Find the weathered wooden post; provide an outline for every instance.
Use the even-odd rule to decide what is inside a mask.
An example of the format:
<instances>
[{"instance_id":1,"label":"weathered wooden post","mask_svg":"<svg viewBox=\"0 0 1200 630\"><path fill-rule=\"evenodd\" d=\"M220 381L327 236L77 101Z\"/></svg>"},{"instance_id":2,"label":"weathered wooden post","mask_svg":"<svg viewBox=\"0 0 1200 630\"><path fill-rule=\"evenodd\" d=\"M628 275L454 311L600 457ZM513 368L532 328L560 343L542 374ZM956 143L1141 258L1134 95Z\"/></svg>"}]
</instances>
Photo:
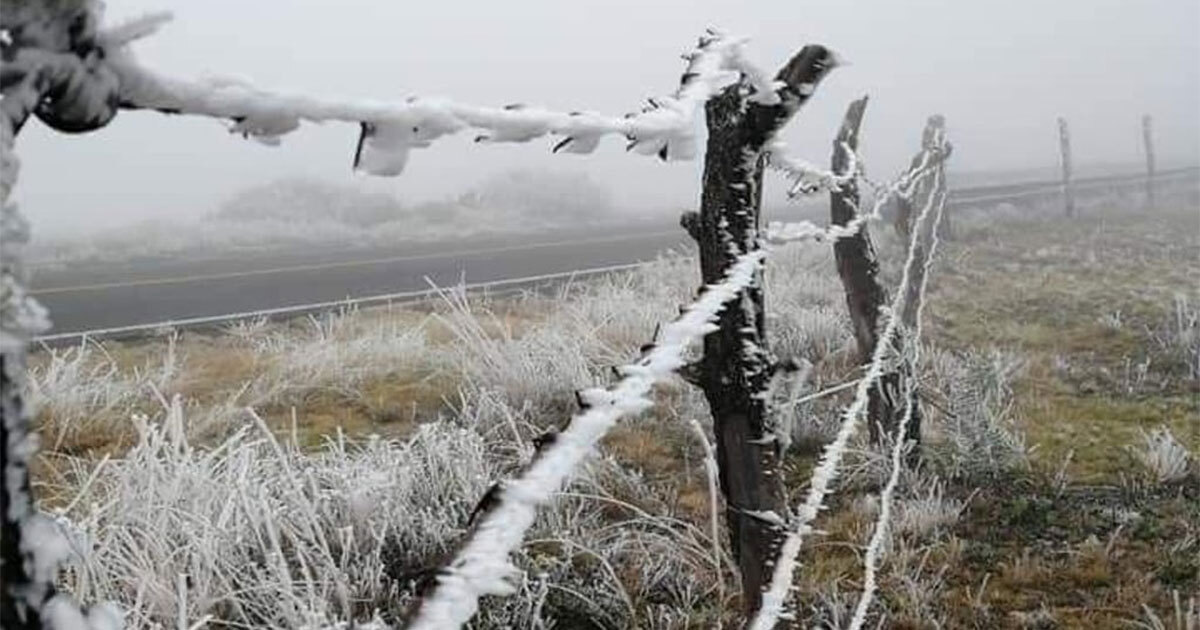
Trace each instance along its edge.
<instances>
[{"instance_id":1,"label":"weathered wooden post","mask_svg":"<svg viewBox=\"0 0 1200 630\"><path fill-rule=\"evenodd\" d=\"M29 339L49 326L44 311L29 294L22 256L30 228L10 198L20 167L14 152L17 135L32 115L53 128L75 132L98 128L112 119L118 106L113 83L105 83L106 76L85 65L90 60L77 57L95 49L95 14L86 3L5 3L0 24L6 35L0 47L5 67L0 71L0 285L0 627L34 629L45 627L48 603L58 599L60 612L66 613L65 600L56 597L56 561L52 551L54 526L38 513L29 478L29 464L36 450L36 437L31 429L29 410L23 398L26 377L26 350Z\"/></svg>"},{"instance_id":2,"label":"weathered wooden post","mask_svg":"<svg viewBox=\"0 0 1200 630\"><path fill-rule=\"evenodd\" d=\"M878 340L880 310L887 301L887 295L878 278L879 263L865 223L856 234L835 240L833 244L836 264L845 293L860 364L870 361ZM871 390L868 404L867 423L871 443L882 443L882 436L893 431L898 419L898 404L902 376L900 371L890 371L882 376ZM848 169L858 145L858 135L868 99L864 96L850 104L833 145L831 166L834 173L841 173ZM860 202L857 180L851 179L830 190L831 224L846 225L855 218ZM905 210L911 213L911 205L902 203ZM897 335L896 347L901 344Z\"/></svg>"},{"instance_id":3,"label":"weathered wooden post","mask_svg":"<svg viewBox=\"0 0 1200 630\"><path fill-rule=\"evenodd\" d=\"M748 612L760 607L762 590L770 578L770 567L783 537L782 525L786 510L784 490L779 468L781 453L769 420L768 386L776 365L767 344L762 274L740 299L721 313L718 330L705 336L703 357L687 370L690 380L703 390L713 416L721 487L725 497L732 548L742 576L743 604ZM681 221L699 245L702 278L706 286L720 282L739 256L759 248L760 208L766 144L800 107L836 63L836 57L822 45L807 45L777 73L777 98L752 92L745 81L729 87L706 104L708 134L700 213L686 213Z\"/></svg>"},{"instance_id":4,"label":"weathered wooden post","mask_svg":"<svg viewBox=\"0 0 1200 630\"><path fill-rule=\"evenodd\" d=\"M944 203L947 190L945 175L945 162L950 153L950 146L945 140L945 119L941 114L929 116L923 136L922 152L913 162L927 160L932 169L930 176L923 178L917 183L915 197L922 206ZM906 330L910 330L915 326L920 305L919 287L924 284L923 278L926 273L926 263L930 256L931 242L936 232L940 235L933 221L927 221L923 225L913 225L911 237L916 240L910 274L909 292L905 299L901 315L901 322Z\"/></svg>"},{"instance_id":5,"label":"weathered wooden post","mask_svg":"<svg viewBox=\"0 0 1200 630\"><path fill-rule=\"evenodd\" d=\"M913 183L905 194L898 195L895 201L896 213L892 221L897 233L905 243L912 237L913 222L917 213L913 203L918 203L928 197L931 185L929 177L922 177ZM922 134L921 149L911 160L908 173L912 175L924 168L936 135L944 133L944 120L939 114L929 118Z\"/></svg>"},{"instance_id":6,"label":"weathered wooden post","mask_svg":"<svg viewBox=\"0 0 1200 630\"><path fill-rule=\"evenodd\" d=\"M1142 130L1147 172L1146 189L1146 204L1149 209L1155 207L1155 197L1154 182L1156 167L1152 128L1152 116L1148 114L1142 117Z\"/></svg>"},{"instance_id":7,"label":"weathered wooden post","mask_svg":"<svg viewBox=\"0 0 1200 630\"><path fill-rule=\"evenodd\" d=\"M1067 120L1059 116L1058 121L1062 175L1062 185L1065 213L1068 218L1075 215L1075 206L1072 182L1072 162L1070 136Z\"/></svg>"}]
</instances>

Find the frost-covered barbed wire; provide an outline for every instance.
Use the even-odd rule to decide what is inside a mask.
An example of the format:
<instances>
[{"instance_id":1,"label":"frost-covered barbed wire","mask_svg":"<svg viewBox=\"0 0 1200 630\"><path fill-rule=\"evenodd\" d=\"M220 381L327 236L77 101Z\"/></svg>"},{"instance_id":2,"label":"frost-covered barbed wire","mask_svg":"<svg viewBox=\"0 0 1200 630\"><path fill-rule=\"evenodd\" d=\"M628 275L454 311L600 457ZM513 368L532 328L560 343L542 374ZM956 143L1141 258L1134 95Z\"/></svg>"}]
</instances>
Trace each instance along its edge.
<instances>
[{"instance_id":1,"label":"frost-covered barbed wire","mask_svg":"<svg viewBox=\"0 0 1200 630\"><path fill-rule=\"evenodd\" d=\"M713 566L719 577L723 573L722 552L720 541L720 519L719 467L717 462L713 445L709 440L703 427L698 420L692 418L689 423L701 444L704 456L703 460L708 488L710 516L710 534L713 546ZM724 602L724 581L718 577L717 582L718 590L718 602Z\"/></svg>"},{"instance_id":2,"label":"frost-covered barbed wire","mask_svg":"<svg viewBox=\"0 0 1200 630\"><path fill-rule=\"evenodd\" d=\"M809 162L792 156L788 152L786 143L776 138L769 142L765 148L767 159L767 166L784 174L791 182L788 192L789 197L814 194L823 191L839 191L842 185L852 181L861 175L860 156L847 145L843 144L844 149L851 160L844 172L840 173L818 167Z\"/></svg>"},{"instance_id":3,"label":"frost-covered barbed wire","mask_svg":"<svg viewBox=\"0 0 1200 630\"><path fill-rule=\"evenodd\" d=\"M822 182L814 188L792 188L806 194L833 189L855 179L859 179L873 190L873 200L869 210L858 209L854 218L844 224L822 227L810 221L787 222L771 221L762 233L766 241L775 245L798 241L833 241L856 236L868 222L881 219L884 206L893 199L909 199L917 187L932 177L946 156L934 151L922 151L917 163L890 182L875 182L862 176L861 162L855 153L847 147L846 151L851 157L853 167L841 175L826 171L806 171L802 165L798 174L793 176L798 186L805 181L804 177L816 178Z\"/></svg>"},{"instance_id":4,"label":"frost-covered barbed wire","mask_svg":"<svg viewBox=\"0 0 1200 630\"><path fill-rule=\"evenodd\" d=\"M438 579L437 586L421 604L409 628L457 628L468 622L478 609L478 599L484 595L508 595L515 589L510 582L516 570L508 556L521 544L526 530L533 524L539 506L546 504L614 424L622 417L644 411L653 404L648 397L655 384L668 378L685 365L684 354L688 347L716 329L714 318L753 283L767 251L758 248L740 256L729 270L724 281L711 287L679 317L662 328L653 346L638 361L620 368L621 380L609 389L593 388L580 392L580 399L587 407L553 437L518 478L500 485L494 503Z\"/></svg>"},{"instance_id":5,"label":"frost-covered barbed wire","mask_svg":"<svg viewBox=\"0 0 1200 630\"><path fill-rule=\"evenodd\" d=\"M858 630L862 628L878 587L877 581L878 567L891 518L893 501L903 467L908 432L916 404L916 384L910 381L906 389L904 410L895 432L894 442L890 456L890 472L888 480L880 495L880 511L873 528L873 533L863 557L864 573L863 589L848 629ZM922 263L924 270L920 277L917 288L915 317L908 350L909 356L905 358L911 367L910 373L915 374L921 359L922 315L928 281L939 242L939 230L946 203L945 176L943 167L934 171L931 193L925 203L934 206L929 249ZM937 144L944 144L944 131L939 129ZM914 243L920 237L914 233ZM921 214L925 214L930 210L926 207Z\"/></svg>"},{"instance_id":6,"label":"frost-covered barbed wire","mask_svg":"<svg viewBox=\"0 0 1200 630\"><path fill-rule=\"evenodd\" d=\"M346 121L361 126L354 162L355 168L375 175L397 175L402 172L412 149L427 147L441 137L471 129L479 142L525 142L551 135L559 138L553 150L571 153L591 153L607 135L625 136L630 150L667 159L691 159L697 154L697 123L709 98L744 77L752 98L768 103L778 101L774 82L748 60L743 49L746 41L711 29L684 58L689 62L677 89L668 96L652 98L640 112L617 117L589 111L564 112L523 104L494 107L473 105L444 98L411 97L402 102L336 100L264 90L237 78L183 79L156 72L140 63L127 44L152 33L171 18L168 13L158 13L106 30L100 28L99 10L91 5L70 42L55 37L22 35L13 41L14 56L5 65L15 72L54 74L53 81L70 85L55 97L54 109L38 116L57 129L92 129L107 123L121 109L151 109L166 113L197 115L233 121L229 130L271 145L306 122ZM22 28L41 22L23 13L4 21ZM72 53L75 41L86 41L90 51L84 58Z\"/></svg>"},{"instance_id":7,"label":"frost-covered barbed wire","mask_svg":"<svg viewBox=\"0 0 1200 630\"><path fill-rule=\"evenodd\" d=\"M753 630L769 630L782 618L804 536L813 531L811 524L823 507L825 498L838 472L838 466L867 406L870 390L884 373L893 350L893 340L900 326L899 314L907 295L920 240L915 238L910 241L901 279L889 308L881 314L881 331L871 358L864 375L857 385L854 399L844 411L841 424L835 437L825 448L820 460L813 470L808 494L794 516L790 531L779 551L769 588L763 594L762 604L749 626ZM910 174L929 171L938 159L931 151L925 151L919 165L911 170ZM937 204L927 203L921 209L915 224L923 225ZM861 216L842 227L851 227ZM911 183L912 178L901 178Z\"/></svg>"}]
</instances>

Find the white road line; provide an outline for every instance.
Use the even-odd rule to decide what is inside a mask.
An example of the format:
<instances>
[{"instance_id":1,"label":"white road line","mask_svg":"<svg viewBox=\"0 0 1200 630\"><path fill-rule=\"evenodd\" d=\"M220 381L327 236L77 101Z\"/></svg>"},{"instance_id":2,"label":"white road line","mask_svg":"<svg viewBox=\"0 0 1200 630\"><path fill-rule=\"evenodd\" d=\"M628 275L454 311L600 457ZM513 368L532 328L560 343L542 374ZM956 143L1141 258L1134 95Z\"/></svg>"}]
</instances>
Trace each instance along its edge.
<instances>
[{"instance_id":1,"label":"white road line","mask_svg":"<svg viewBox=\"0 0 1200 630\"><path fill-rule=\"evenodd\" d=\"M571 245L582 245L667 236L672 235L683 236L679 230L628 234L582 239L444 252L433 254L398 256L360 260L287 266L243 271L193 275L59 287L32 290L32 295L42 295L132 287L177 284L282 273L358 267L389 263L518 251L529 251Z\"/></svg>"},{"instance_id":2,"label":"white road line","mask_svg":"<svg viewBox=\"0 0 1200 630\"><path fill-rule=\"evenodd\" d=\"M108 328L50 334L34 338L35 342L49 343L71 339L106 337L151 332L162 329L180 328L299 313L401 301L412 301L437 295L438 287L424 290L410 291L323 302L294 305L254 311L188 318ZM475 292L486 289L505 288L518 288L523 285L566 278L578 278L631 270L648 264L646 261L586 269L461 285L465 290Z\"/></svg>"}]
</instances>

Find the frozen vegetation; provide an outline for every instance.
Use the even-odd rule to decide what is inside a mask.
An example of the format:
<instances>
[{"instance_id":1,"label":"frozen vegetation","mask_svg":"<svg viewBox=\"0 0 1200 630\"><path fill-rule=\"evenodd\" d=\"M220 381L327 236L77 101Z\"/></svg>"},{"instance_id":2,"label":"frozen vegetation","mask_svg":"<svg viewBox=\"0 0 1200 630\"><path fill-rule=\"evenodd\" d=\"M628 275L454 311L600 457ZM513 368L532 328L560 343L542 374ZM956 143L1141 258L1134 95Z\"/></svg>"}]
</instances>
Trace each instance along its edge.
<instances>
[{"instance_id":1,"label":"frozen vegetation","mask_svg":"<svg viewBox=\"0 0 1200 630\"><path fill-rule=\"evenodd\" d=\"M511 301L447 294L428 309L361 311L291 322L242 324L214 338L189 334L173 341L112 348L89 344L44 353L35 360L31 394L51 453L43 479L46 504L73 542L76 558L63 580L82 601L114 600L126 610L131 627L167 627L200 622L320 628L351 620L395 625L470 527L473 507L496 480L512 476L536 454L538 437L576 411L574 391L611 383L610 367L625 364L694 291L695 262L685 256L670 256L638 271ZM620 425L539 516L516 554L515 596L482 599L476 627L693 627L734 620L736 586L722 531L713 545L703 447L690 423L709 420L703 397L680 381L656 387L654 408ZM963 515L993 480L1028 474L1034 453L1012 410L1029 361L1010 351L980 352L930 346L923 379L931 390L928 463L898 480L888 532L880 539L882 610L893 617L936 616L952 592L939 568L962 551ZM766 266L773 311L769 327L778 351L805 357L813 363L807 384L784 409L797 462L808 461L834 434L847 393L811 399L810 395L855 378L843 298L826 245L803 243L778 248ZM813 623L849 623L858 593L842 579L823 579L832 543L865 547L880 507L876 492L887 482L891 453L871 450L857 437L850 442L831 515L820 522L832 538L804 554L799 615ZM1171 488L1194 482L1196 471L1184 435L1163 428L1129 441L1130 462L1144 462L1144 483ZM900 251L886 238L883 253L894 276ZM1130 619L1170 618L1171 610L1157 606ZM806 489L800 481L791 487L795 505ZM1163 314L1164 327L1176 316L1173 303Z\"/></svg>"},{"instance_id":2,"label":"frozen vegetation","mask_svg":"<svg viewBox=\"0 0 1200 630\"><path fill-rule=\"evenodd\" d=\"M295 322L241 324L218 336L182 335L120 348L94 344L40 353L25 384L23 341L43 319L22 292L22 260L4 257L5 355L5 532L18 531L3 556L29 587L8 588L5 615L39 613L56 628L198 627L379 628L398 626L661 628L738 625L741 593L721 529L706 404L677 378L717 313L749 288L767 253L743 224L723 279L695 293L694 259L676 254L635 271L512 301L446 292L435 305L322 315ZM894 300L881 314L879 342L865 367L854 357L826 241L852 229L780 222L767 234L778 247L766 269L769 316L748 298L739 303L739 368L706 382L727 384L767 374L767 331L798 376L785 388L755 385L751 405L769 410L771 431L752 435L756 451L787 484L786 514L742 504L724 506L728 516L790 528L752 627L772 628L781 620L836 627L961 625L964 615L991 626L1041 627L1106 618L1132 625L1193 627L1200 572L1200 489L1185 397L1196 392L1196 320L1188 291L1160 318L1161 286L1189 287L1195 268L1176 226L1148 252L1146 233L1180 217L1144 219L1112 234L1105 223L1088 236L1047 244L1049 231L995 213L985 225L955 221L969 247L940 279L942 319L929 337L899 309L927 292L929 262L913 282L917 246L880 239ZM7 29L3 143L8 155L17 131L32 114L59 132L98 130L125 107L229 120L230 130L271 145L303 124L337 121L359 126L354 168L377 175L399 175L413 152L449 135L470 131L478 142L524 142L553 136L553 151L590 154L606 136L624 136L631 151L670 160L696 156L700 113L729 85L730 108L709 126L771 135L840 60L823 46L805 47L775 80L747 60L740 40L710 30L690 53L677 90L624 117L517 104L494 108L429 97L394 103L331 100L264 90L235 79L189 80L163 75L140 63L126 45L167 22L160 14L101 29L97 6L18 4ZM571 214L593 219L610 201L578 180L559 186L543 176L515 174L495 179L449 202L407 210L393 200L289 182L248 191L211 216L194 238L167 239L150 251L121 241L46 259L134 257L290 245L372 246L440 232L457 237L520 218L544 228ZM918 404L927 409L917 466L904 468L905 443L868 445L857 428L873 387L896 357L911 371L902 430ZM719 193L757 188L745 158L766 157L792 179L791 193L836 190L858 174L825 172L753 137L735 154L737 178ZM1120 310L1101 315L1037 294L1057 281L1055 289L1085 294L1103 287L1135 309L1136 332ZM753 202L736 198L717 223L707 188L702 246L728 244ZM5 242L23 243L26 228L9 199L16 163L3 180ZM1127 255L1138 296L1112 290L1112 251ZM25 393L48 449L34 462L21 395ZM942 206L927 202L913 230L932 217L928 261L937 245ZM40 503L27 500L26 462L35 467ZM1041 267L1040 285L1010 286L1035 274L997 272ZM1154 172L1149 116L1143 118L1148 166ZM994 297L1023 299L1018 318ZM902 333L906 349L889 358L892 336Z\"/></svg>"}]
</instances>

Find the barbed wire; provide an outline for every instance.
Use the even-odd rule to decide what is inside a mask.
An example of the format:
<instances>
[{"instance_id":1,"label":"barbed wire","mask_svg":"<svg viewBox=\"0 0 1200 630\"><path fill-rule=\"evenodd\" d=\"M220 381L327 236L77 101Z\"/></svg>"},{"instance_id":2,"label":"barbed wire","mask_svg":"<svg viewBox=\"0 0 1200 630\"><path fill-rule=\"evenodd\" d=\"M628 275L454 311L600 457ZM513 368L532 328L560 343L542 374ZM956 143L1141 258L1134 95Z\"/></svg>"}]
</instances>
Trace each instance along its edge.
<instances>
[{"instance_id":1,"label":"barbed wire","mask_svg":"<svg viewBox=\"0 0 1200 630\"><path fill-rule=\"evenodd\" d=\"M911 381L907 383L904 411L896 429L890 459L890 471L888 480L880 495L880 511L864 556L864 585L848 630L861 630L874 597L877 592L877 580L878 566L890 522L892 505L903 467L903 459L908 431L916 405L916 383ZM933 177L928 203L935 204L934 216L930 234L929 250L922 264L925 270L919 281L916 297L916 315L908 345L910 372L915 377L921 358L922 316L929 277L939 242L939 231L946 204L945 172L940 163ZM913 237L914 243L919 239L919 233L914 230ZM939 135L938 144L944 144L944 135Z\"/></svg>"},{"instance_id":2,"label":"barbed wire","mask_svg":"<svg viewBox=\"0 0 1200 630\"><path fill-rule=\"evenodd\" d=\"M826 447L812 474L809 491L793 517L791 529L779 550L769 587L763 593L762 604L748 626L752 630L771 630L785 614L784 608L790 592L800 550L805 536L813 531L812 523L823 508L832 483L837 476L840 462L867 406L870 390L885 372L885 364L893 350L893 340L899 328L899 313L907 293L918 248L918 238L910 241L901 280L889 307L881 313L881 331L864 376L858 381L854 399L845 409L837 434ZM909 173L910 177L902 177L895 184L917 181L916 173L933 168L946 153L926 145L918 162ZM923 206L915 224L923 225L935 208L932 200ZM860 228L865 221L862 216L857 216L844 227L857 224ZM919 282L925 282L927 275Z\"/></svg>"},{"instance_id":3,"label":"barbed wire","mask_svg":"<svg viewBox=\"0 0 1200 630\"><path fill-rule=\"evenodd\" d=\"M641 412L654 405L648 397L654 385L670 377L685 365L684 353L688 347L719 328L713 323L723 309L753 283L767 252L757 248L740 256L728 271L723 282L709 287L679 318L662 327L652 345L639 360L617 369L624 376L608 389L595 388L582 391L578 396L584 411L573 417L562 431L544 436L543 446L526 469L516 479L498 484L491 503L452 561L439 577L433 591L422 600L408 627L414 629L458 628L470 620L482 595L507 595L515 591L509 581L517 571L508 557L522 543L525 531L533 524L538 507L548 502L604 435L620 418Z\"/></svg>"}]
</instances>

